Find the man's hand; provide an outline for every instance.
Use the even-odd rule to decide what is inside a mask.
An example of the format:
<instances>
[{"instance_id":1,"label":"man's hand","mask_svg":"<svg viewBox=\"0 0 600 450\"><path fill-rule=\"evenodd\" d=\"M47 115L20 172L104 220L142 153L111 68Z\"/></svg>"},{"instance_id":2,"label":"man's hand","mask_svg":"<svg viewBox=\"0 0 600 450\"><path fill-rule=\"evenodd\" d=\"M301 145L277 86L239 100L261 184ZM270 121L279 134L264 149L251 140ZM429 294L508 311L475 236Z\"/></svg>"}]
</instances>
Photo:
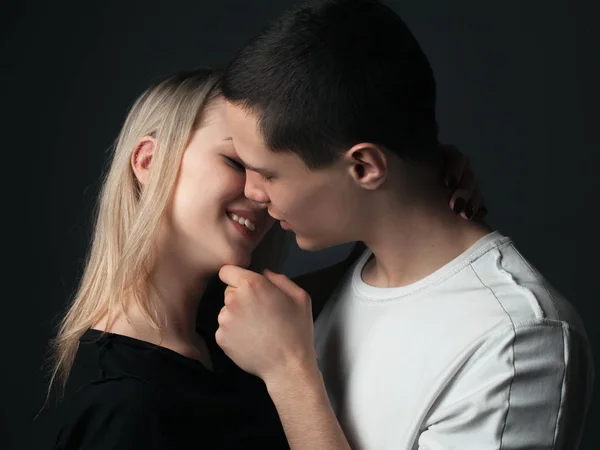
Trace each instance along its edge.
<instances>
[{"instance_id":1,"label":"man's hand","mask_svg":"<svg viewBox=\"0 0 600 450\"><path fill-rule=\"evenodd\" d=\"M263 379L268 386L270 382L276 382L278 378L305 369L316 369L316 356L314 348L314 336L311 305L311 300L308 294L285 276L268 271L264 271L264 276L235 266L227 265L220 270L219 277L227 286L224 296L224 305L218 317L219 327L215 335L217 343L232 360L242 369Z\"/></svg>"}]
</instances>

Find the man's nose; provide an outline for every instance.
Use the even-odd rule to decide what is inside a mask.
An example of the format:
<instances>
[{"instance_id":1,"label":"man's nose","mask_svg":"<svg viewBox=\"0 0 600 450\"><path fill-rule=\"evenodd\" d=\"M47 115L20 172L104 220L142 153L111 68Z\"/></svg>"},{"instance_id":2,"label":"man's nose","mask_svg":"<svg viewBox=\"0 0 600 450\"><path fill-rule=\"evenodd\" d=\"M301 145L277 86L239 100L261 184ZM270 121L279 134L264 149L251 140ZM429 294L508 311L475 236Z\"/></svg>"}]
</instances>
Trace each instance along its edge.
<instances>
[{"instance_id":1,"label":"man's nose","mask_svg":"<svg viewBox=\"0 0 600 450\"><path fill-rule=\"evenodd\" d=\"M256 179L260 176L259 175L248 170L246 176L246 181L244 191L245 196L249 199L257 203L264 204L268 203L269 199L265 191L261 188L260 184L260 180Z\"/></svg>"}]
</instances>

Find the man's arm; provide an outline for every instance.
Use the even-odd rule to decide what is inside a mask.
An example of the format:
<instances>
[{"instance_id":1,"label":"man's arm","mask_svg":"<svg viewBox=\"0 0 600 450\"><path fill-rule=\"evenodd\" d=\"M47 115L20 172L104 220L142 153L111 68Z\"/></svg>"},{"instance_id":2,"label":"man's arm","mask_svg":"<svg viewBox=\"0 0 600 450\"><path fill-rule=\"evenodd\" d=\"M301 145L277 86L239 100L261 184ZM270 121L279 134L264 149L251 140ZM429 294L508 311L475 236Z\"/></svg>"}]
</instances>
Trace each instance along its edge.
<instances>
[{"instance_id":1,"label":"man's arm","mask_svg":"<svg viewBox=\"0 0 600 450\"><path fill-rule=\"evenodd\" d=\"M418 439L418 449L459 448L467 450L489 450L501 448L523 449L552 448L558 450L573 450L578 448L592 391L594 372L589 346L586 339L564 323L528 323L511 325L501 332L494 332L448 383L423 423L423 431ZM305 360L266 376L264 381L280 416L291 449L350 449L349 445L331 407L318 369Z\"/></svg>"},{"instance_id":2,"label":"man's arm","mask_svg":"<svg viewBox=\"0 0 600 450\"><path fill-rule=\"evenodd\" d=\"M592 360L586 339L562 322L527 322L514 324L491 335L460 369L439 395L423 424L423 431L418 439L419 449L457 448L468 450L483 450L503 448L520 450L535 449L574 450L578 448L591 395L593 376Z\"/></svg>"},{"instance_id":3,"label":"man's arm","mask_svg":"<svg viewBox=\"0 0 600 450\"><path fill-rule=\"evenodd\" d=\"M314 367L300 363L283 370L266 383L267 390L277 410L291 449L322 449L333 450L350 448L329 401L322 377L315 360ZM307 292L312 300L313 321L314 321L348 269L363 253L367 247L361 242L357 242L346 259L328 267L293 278L294 283Z\"/></svg>"},{"instance_id":4,"label":"man's arm","mask_svg":"<svg viewBox=\"0 0 600 450\"><path fill-rule=\"evenodd\" d=\"M525 449L536 448L577 449L591 392L593 369L587 340L564 323L552 321L528 322L514 324L487 337L478 348L447 382L424 420L418 442L419 448L457 448L479 450L504 448ZM216 334L217 343L242 369L263 379L278 411L291 447L297 450L348 449L349 445L331 408L316 362L310 296L285 276L266 273L266 277L231 266L221 269L220 277L229 285L225 294L225 306L219 316L220 327Z\"/></svg>"},{"instance_id":5,"label":"man's arm","mask_svg":"<svg viewBox=\"0 0 600 450\"><path fill-rule=\"evenodd\" d=\"M319 450L350 449L348 444L331 407L317 363L314 342L314 334L310 296L302 289L285 276L266 272L264 276L233 266L224 266L218 275L228 286L224 295L224 306L218 317L219 327L215 335L216 342L239 367L263 380L276 407L292 450Z\"/></svg>"},{"instance_id":6,"label":"man's arm","mask_svg":"<svg viewBox=\"0 0 600 450\"><path fill-rule=\"evenodd\" d=\"M276 407L291 449L302 450L349 450L350 447L330 404L321 375L315 361L314 365L303 363L292 365L264 380L272 400Z\"/></svg>"}]
</instances>

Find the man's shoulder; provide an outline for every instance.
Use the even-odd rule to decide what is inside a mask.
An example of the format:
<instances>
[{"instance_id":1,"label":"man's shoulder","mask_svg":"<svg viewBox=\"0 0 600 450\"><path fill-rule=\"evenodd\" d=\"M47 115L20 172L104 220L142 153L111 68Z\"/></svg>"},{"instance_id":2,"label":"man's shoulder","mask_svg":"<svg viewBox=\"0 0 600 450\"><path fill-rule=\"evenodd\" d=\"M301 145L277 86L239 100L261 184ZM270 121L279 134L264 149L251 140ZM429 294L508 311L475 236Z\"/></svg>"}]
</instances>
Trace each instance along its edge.
<instances>
[{"instance_id":1,"label":"man's shoulder","mask_svg":"<svg viewBox=\"0 0 600 450\"><path fill-rule=\"evenodd\" d=\"M512 241L508 241L497 249L494 258L483 259L474 263L473 268L482 284L492 293L508 315L513 321L534 320L548 320L567 323L572 327L583 332L583 325L577 312L572 305L517 248Z\"/></svg>"}]
</instances>

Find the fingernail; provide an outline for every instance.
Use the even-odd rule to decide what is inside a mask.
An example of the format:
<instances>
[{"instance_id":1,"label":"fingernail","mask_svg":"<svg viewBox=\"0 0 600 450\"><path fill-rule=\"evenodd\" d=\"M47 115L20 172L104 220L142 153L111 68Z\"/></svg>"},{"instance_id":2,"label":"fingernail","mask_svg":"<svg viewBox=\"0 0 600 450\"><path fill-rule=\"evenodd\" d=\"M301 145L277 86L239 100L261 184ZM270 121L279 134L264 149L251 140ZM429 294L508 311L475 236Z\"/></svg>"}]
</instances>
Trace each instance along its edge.
<instances>
[{"instance_id":1,"label":"fingernail","mask_svg":"<svg viewBox=\"0 0 600 450\"><path fill-rule=\"evenodd\" d=\"M461 198L457 198L459 199L456 199L453 209L454 212L458 214L462 211L465 204L465 200Z\"/></svg>"}]
</instances>

